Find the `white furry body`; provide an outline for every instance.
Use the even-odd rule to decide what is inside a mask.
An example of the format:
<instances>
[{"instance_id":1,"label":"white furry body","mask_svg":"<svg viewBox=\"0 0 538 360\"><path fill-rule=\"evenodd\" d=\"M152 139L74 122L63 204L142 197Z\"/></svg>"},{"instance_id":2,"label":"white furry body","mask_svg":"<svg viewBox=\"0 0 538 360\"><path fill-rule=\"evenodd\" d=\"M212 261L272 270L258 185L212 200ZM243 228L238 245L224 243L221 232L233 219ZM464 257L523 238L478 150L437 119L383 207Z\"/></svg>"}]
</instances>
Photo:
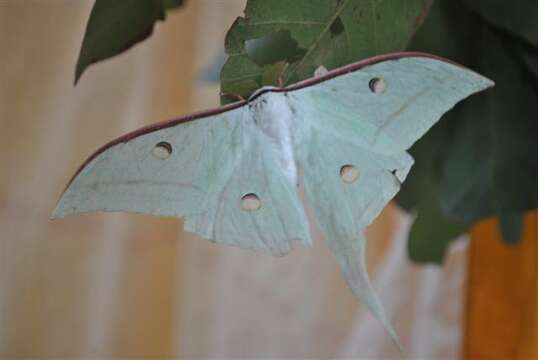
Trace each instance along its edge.
<instances>
[{"instance_id":1,"label":"white furry body","mask_svg":"<svg viewBox=\"0 0 538 360\"><path fill-rule=\"evenodd\" d=\"M257 128L263 132L278 149L278 156L282 171L287 176L291 183L298 184L298 171L292 132L293 122L298 120L293 118L294 116L286 96L282 93L269 92L262 95L253 100L251 106L252 118Z\"/></svg>"}]
</instances>

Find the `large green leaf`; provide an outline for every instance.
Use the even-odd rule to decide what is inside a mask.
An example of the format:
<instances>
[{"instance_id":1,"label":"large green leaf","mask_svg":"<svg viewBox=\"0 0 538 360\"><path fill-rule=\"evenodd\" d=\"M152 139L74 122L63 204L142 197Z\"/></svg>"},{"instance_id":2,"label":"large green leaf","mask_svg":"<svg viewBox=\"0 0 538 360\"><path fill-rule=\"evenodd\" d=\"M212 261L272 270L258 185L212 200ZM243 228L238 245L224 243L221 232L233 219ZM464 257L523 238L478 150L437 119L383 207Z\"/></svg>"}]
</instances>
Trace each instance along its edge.
<instances>
[{"instance_id":1,"label":"large green leaf","mask_svg":"<svg viewBox=\"0 0 538 360\"><path fill-rule=\"evenodd\" d=\"M75 71L75 84L79 80L86 68L92 64L116 55L128 49L151 35L155 22L165 19L165 11L179 6L183 4L183 0L96 0L91 11Z\"/></svg>"},{"instance_id":2,"label":"large green leaf","mask_svg":"<svg viewBox=\"0 0 538 360\"><path fill-rule=\"evenodd\" d=\"M480 15L488 22L504 29L532 44L538 47L538 1L534 0L514 0L510 1L502 0L465 0L466 4Z\"/></svg>"},{"instance_id":3,"label":"large green leaf","mask_svg":"<svg viewBox=\"0 0 538 360\"><path fill-rule=\"evenodd\" d=\"M533 75L521 62L517 54L517 40L484 24L483 30L476 35L480 37L480 44L479 71L496 82L496 87L476 97L463 114L464 121L446 164L446 175L442 200L443 208L448 213L468 221L476 221L486 216L506 214L534 209L538 204L538 160L536 147L538 135L538 89Z\"/></svg>"},{"instance_id":4,"label":"large green leaf","mask_svg":"<svg viewBox=\"0 0 538 360\"><path fill-rule=\"evenodd\" d=\"M410 151L415 160L415 164L412 168L402 188L396 197L396 201L407 210L415 212L416 217L409 234L408 245L408 253L410 258L417 263L441 263L446 253L449 244L459 235L466 231L468 224L446 215L442 211L439 204L440 186L443 175L442 165L452 138L451 131L457 121L453 113L449 113L428 132L428 136L424 137L417 142Z\"/></svg>"},{"instance_id":5,"label":"large green leaf","mask_svg":"<svg viewBox=\"0 0 538 360\"><path fill-rule=\"evenodd\" d=\"M397 198L398 203L407 209L416 211L417 217L410 234L409 243L409 253L412 259L419 262L440 261L450 238L467 229L469 225L487 217L498 216L503 238L509 243L516 243L521 236L522 212L538 207L538 167L535 146L538 135L536 115L538 111L538 51L528 43L490 25L465 7L461 1L447 0L438 0L431 9L428 17L411 45L411 49L435 53L457 61L493 79L496 83L496 87L466 100L444 116L438 127L433 128L411 150L416 163Z\"/></svg>"},{"instance_id":6,"label":"large green leaf","mask_svg":"<svg viewBox=\"0 0 538 360\"><path fill-rule=\"evenodd\" d=\"M431 183L429 187L422 189L426 193L421 196L421 201L418 208L420 215L415 220L410 230L408 244L408 254L411 260L417 263L442 263L447 252L449 246L458 236L467 231L469 225L460 221L446 216L437 205L438 201L439 193L435 183Z\"/></svg>"},{"instance_id":7,"label":"large green leaf","mask_svg":"<svg viewBox=\"0 0 538 360\"><path fill-rule=\"evenodd\" d=\"M329 70L372 55L404 49L413 33L421 23L428 9L430 0L274 0L248 0L244 17L239 17L232 26L226 37L226 50L229 57L221 72L221 89L223 93L246 97L263 85L286 85L312 76L315 69L321 65ZM250 57L245 44L254 40L267 42L258 46L258 52L262 48L266 49L263 59Z\"/></svg>"},{"instance_id":8,"label":"large green leaf","mask_svg":"<svg viewBox=\"0 0 538 360\"><path fill-rule=\"evenodd\" d=\"M474 58L477 39L473 35L480 26L477 17L463 6L460 0L436 0L431 7L429 12L422 26L412 39L408 49L432 53L463 64L469 64Z\"/></svg>"},{"instance_id":9,"label":"large green leaf","mask_svg":"<svg viewBox=\"0 0 538 360\"><path fill-rule=\"evenodd\" d=\"M489 127L490 119L483 112L487 106L487 94L478 94L473 100L463 105L464 109L459 114L463 120L461 124L456 130L456 139L451 145L447 159L444 164L444 174L441 198L441 205L445 212L468 222L473 222L483 218L496 215L496 205L493 178L493 172L495 164L492 139Z\"/></svg>"},{"instance_id":10,"label":"large green leaf","mask_svg":"<svg viewBox=\"0 0 538 360\"><path fill-rule=\"evenodd\" d=\"M538 132L536 115L538 111L538 56L535 48L501 30L494 28L479 17L466 10L461 1L439 0L433 6L425 23L414 39L411 49L435 53L453 59L493 79L496 83L496 87L466 100L444 116L442 123L445 142L433 129L410 150L416 159L416 171L431 180L429 185L411 174L397 199L404 208L417 210L417 219L413 227L430 227L434 230L443 229L429 245L429 251L421 245L420 238L428 229L412 230L409 241L410 255L414 260L427 261L437 261L435 250L448 242L446 234L457 235L455 230L464 231L468 225L490 216L499 216L503 237L509 243L515 243L521 236L522 212L538 207L538 166L535 147ZM440 153L440 148L444 148L444 155L436 158L436 167L428 167L423 155ZM450 223L460 223L454 227Z\"/></svg>"},{"instance_id":11,"label":"large green leaf","mask_svg":"<svg viewBox=\"0 0 538 360\"><path fill-rule=\"evenodd\" d=\"M516 46L516 51L518 55L521 60L525 65L527 69L534 77L535 82L538 84L538 48L531 47L524 44L519 44L519 46Z\"/></svg>"}]
</instances>

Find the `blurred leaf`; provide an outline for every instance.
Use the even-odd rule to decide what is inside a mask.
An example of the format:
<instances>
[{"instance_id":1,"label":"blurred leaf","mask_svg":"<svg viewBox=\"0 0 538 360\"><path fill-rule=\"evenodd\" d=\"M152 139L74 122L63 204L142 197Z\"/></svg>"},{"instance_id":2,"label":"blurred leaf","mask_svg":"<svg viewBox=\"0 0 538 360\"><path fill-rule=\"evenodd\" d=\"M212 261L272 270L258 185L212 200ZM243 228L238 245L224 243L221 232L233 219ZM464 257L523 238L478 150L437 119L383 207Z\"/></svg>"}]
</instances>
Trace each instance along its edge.
<instances>
[{"instance_id":1,"label":"blurred leaf","mask_svg":"<svg viewBox=\"0 0 538 360\"><path fill-rule=\"evenodd\" d=\"M533 209L538 206L538 159L536 155L536 140L538 136L538 122L535 117L538 112L538 91L533 76L517 57L515 39L485 25L482 31L477 34L480 38L480 50L483 55L479 57L479 71L494 80L497 84L494 88L475 97L462 115L463 123L446 164L446 176L443 188L442 205L445 211L466 221L476 221L484 217Z\"/></svg>"},{"instance_id":2,"label":"blurred leaf","mask_svg":"<svg viewBox=\"0 0 538 360\"><path fill-rule=\"evenodd\" d=\"M521 44L517 48L517 52L520 58L526 66L528 71L534 76L534 80L538 85L538 48L534 48L525 44Z\"/></svg>"},{"instance_id":3,"label":"blurred leaf","mask_svg":"<svg viewBox=\"0 0 538 360\"><path fill-rule=\"evenodd\" d=\"M474 222L485 217L494 216L496 212L495 208L496 204L493 186L493 177L494 155L492 151L492 139L488 129L490 121L482 111L487 105L482 105L487 101L486 94L477 94L473 100L466 104L460 114L463 120L462 124L456 129L455 141L451 145L450 150L444 165L444 174L441 198L441 206L444 212L468 222Z\"/></svg>"},{"instance_id":4,"label":"blurred leaf","mask_svg":"<svg viewBox=\"0 0 538 360\"><path fill-rule=\"evenodd\" d=\"M477 21L477 17L463 6L460 0L437 0L432 5L422 27L418 30L407 50L429 52L463 64L467 64L473 60L475 55L476 42L476 38L472 36L480 25Z\"/></svg>"},{"instance_id":5,"label":"blurred leaf","mask_svg":"<svg viewBox=\"0 0 538 360\"><path fill-rule=\"evenodd\" d=\"M169 9L183 5L183 0L118 0L114 1L96 0L89 18L75 71L75 85L87 67L92 64L119 54L150 36L156 21L165 19L165 9Z\"/></svg>"},{"instance_id":6,"label":"blurred leaf","mask_svg":"<svg viewBox=\"0 0 538 360\"><path fill-rule=\"evenodd\" d=\"M185 1L183 0L162 0L164 6L166 10L173 9L179 7L183 5Z\"/></svg>"},{"instance_id":7,"label":"blurred leaf","mask_svg":"<svg viewBox=\"0 0 538 360\"><path fill-rule=\"evenodd\" d=\"M410 152L414 159L415 163L395 200L408 211L412 210L418 214L411 228L408 241L408 253L411 260L418 263L441 263L450 243L468 228L467 224L445 215L441 210L439 205L440 187L442 176L442 166L447 149L451 141L451 129L458 120L450 112L428 132L428 136L422 138L413 146Z\"/></svg>"},{"instance_id":8,"label":"blurred leaf","mask_svg":"<svg viewBox=\"0 0 538 360\"><path fill-rule=\"evenodd\" d=\"M494 25L502 28L532 44L538 47L538 2L535 0L515 0L511 1L501 0L465 0L466 5L475 11L488 22Z\"/></svg>"},{"instance_id":9,"label":"blurred leaf","mask_svg":"<svg viewBox=\"0 0 538 360\"><path fill-rule=\"evenodd\" d=\"M404 49L413 33L420 24L429 7L431 0L293 0L248 0L244 17L237 18L226 37L226 50L229 57L221 72L221 89L223 93L234 94L246 97L263 85L277 85L280 79L286 85L312 76L315 69L322 64L329 70L366 57L382 53ZM271 71L272 77L262 68L280 61L287 61L280 73ZM259 55L258 57L248 51L245 42L253 41Z\"/></svg>"},{"instance_id":10,"label":"blurred leaf","mask_svg":"<svg viewBox=\"0 0 538 360\"><path fill-rule=\"evenodd\" d=\"M465 100L445 115L438 125L432 129L412 147L411 152L416 161L396 200L402 207L418 212L410 234L409 252L412 259L419 262L438 260L451 237L456 237L470 225L486 217L499 216L503 235L506 242L515 243L521 234L521 212L538 207L538 167L535 146L538 135L536 116L538 112L538 62L537 49L499 30L493 29L476 15L466 9L460 0L437 0L431 9L428 18L413 40L410 49L434 53L459 62L493 79L497 83L494 88Z\"/></svg>"},{"instance_id":11,"label":"blurred leaf","mask_svg":"<svg viewBox=\"0 0 538 360\"><path fill-rule=\"evenodd\" d=\"M444 215L438 205L438 189L432 187L429 195L423 196L424 202L419 204L419 209L421 216L417 217L412 226L410 231L408 243L408 254L411 260L417 263L442 263L450 244L454 240L468 229L468 225L454 219L451 219ZM428 189L423 190L428 192Z\"/></svg>"}]
</instances>

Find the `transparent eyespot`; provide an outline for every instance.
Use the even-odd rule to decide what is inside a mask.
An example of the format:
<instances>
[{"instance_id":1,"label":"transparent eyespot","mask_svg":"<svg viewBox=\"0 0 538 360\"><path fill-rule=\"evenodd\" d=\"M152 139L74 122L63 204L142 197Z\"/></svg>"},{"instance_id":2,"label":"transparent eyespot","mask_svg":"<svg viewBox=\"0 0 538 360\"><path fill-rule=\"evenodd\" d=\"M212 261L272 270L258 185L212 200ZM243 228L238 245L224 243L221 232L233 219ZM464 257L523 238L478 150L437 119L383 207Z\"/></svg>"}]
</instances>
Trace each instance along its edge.
<instances>
[{"instance_id":1,"label":"transparent eyespot","mask_svg":"<svg viewBox=\"0 0 538 360\"><path fill-rule=\"evenodd\" d=\"M348 164L341 167L340 172L340 176L343 182L346 183L353 183L357 179L359 175L359 171L358 170L355 166L351 165Z\"/></svg>"},{"instance_id":2,"label":"transparent eyespot","mask_svg":"<svg viewBox=\"0 0 538 360\"><path fill-rule=\"evenodd\" d=\"M382 93L386 90L386 83L384 79L376 77L377 78L372 78L369 83L369 87L372 92L377 94Z\"/></svg>"},{"instance_id":3,"label":"transparent eyespot","mask_svg":"<svg viewBox=\"0 0 538 360\"><path fill-rule=\"evenodd\" d=\"M256 194L252 193L249 193L243 196L242 196L240 204L241 208L242 209L246 211L253 211L258 210L261 206L261 202L259 198Z\"/></svg>"},{"instance_id":4,"label":"transparent eyespot","mask_svg":"<svg viewBox=\"0 0 538 360\"><path fill-rule=\"evenodd\" d=\"M170 143L166 142L158 142L152 150L152 155L157 158L161 160L165 160L165 159L169 158L172 152L172 147Z\"/></svg>"}]
</instances>

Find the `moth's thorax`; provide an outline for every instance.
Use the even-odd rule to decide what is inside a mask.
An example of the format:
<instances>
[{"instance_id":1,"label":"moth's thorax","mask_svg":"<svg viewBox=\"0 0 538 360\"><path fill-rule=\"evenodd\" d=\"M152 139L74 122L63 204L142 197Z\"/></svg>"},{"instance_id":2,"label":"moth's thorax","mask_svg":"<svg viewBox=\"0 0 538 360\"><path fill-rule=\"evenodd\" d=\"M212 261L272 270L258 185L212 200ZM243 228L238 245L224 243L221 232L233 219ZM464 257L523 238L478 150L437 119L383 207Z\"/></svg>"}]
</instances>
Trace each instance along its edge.
<instances>
[{"instance_id":1,"label":"moth's thorax","mask_svg":"<svg viewBox=\"0 0 538 360\"><path fill-rule=\"evenodd\" d=\"M280 154L282 154L278 160L288 176L293 183L297 183L297 168L292 139L291 128L293 120L293 113L287 101L284 93L267 92L259 96L249 104L254 123L257 128L261 130L274 145L280 148Z\"/></svg>"}]
</instances>

